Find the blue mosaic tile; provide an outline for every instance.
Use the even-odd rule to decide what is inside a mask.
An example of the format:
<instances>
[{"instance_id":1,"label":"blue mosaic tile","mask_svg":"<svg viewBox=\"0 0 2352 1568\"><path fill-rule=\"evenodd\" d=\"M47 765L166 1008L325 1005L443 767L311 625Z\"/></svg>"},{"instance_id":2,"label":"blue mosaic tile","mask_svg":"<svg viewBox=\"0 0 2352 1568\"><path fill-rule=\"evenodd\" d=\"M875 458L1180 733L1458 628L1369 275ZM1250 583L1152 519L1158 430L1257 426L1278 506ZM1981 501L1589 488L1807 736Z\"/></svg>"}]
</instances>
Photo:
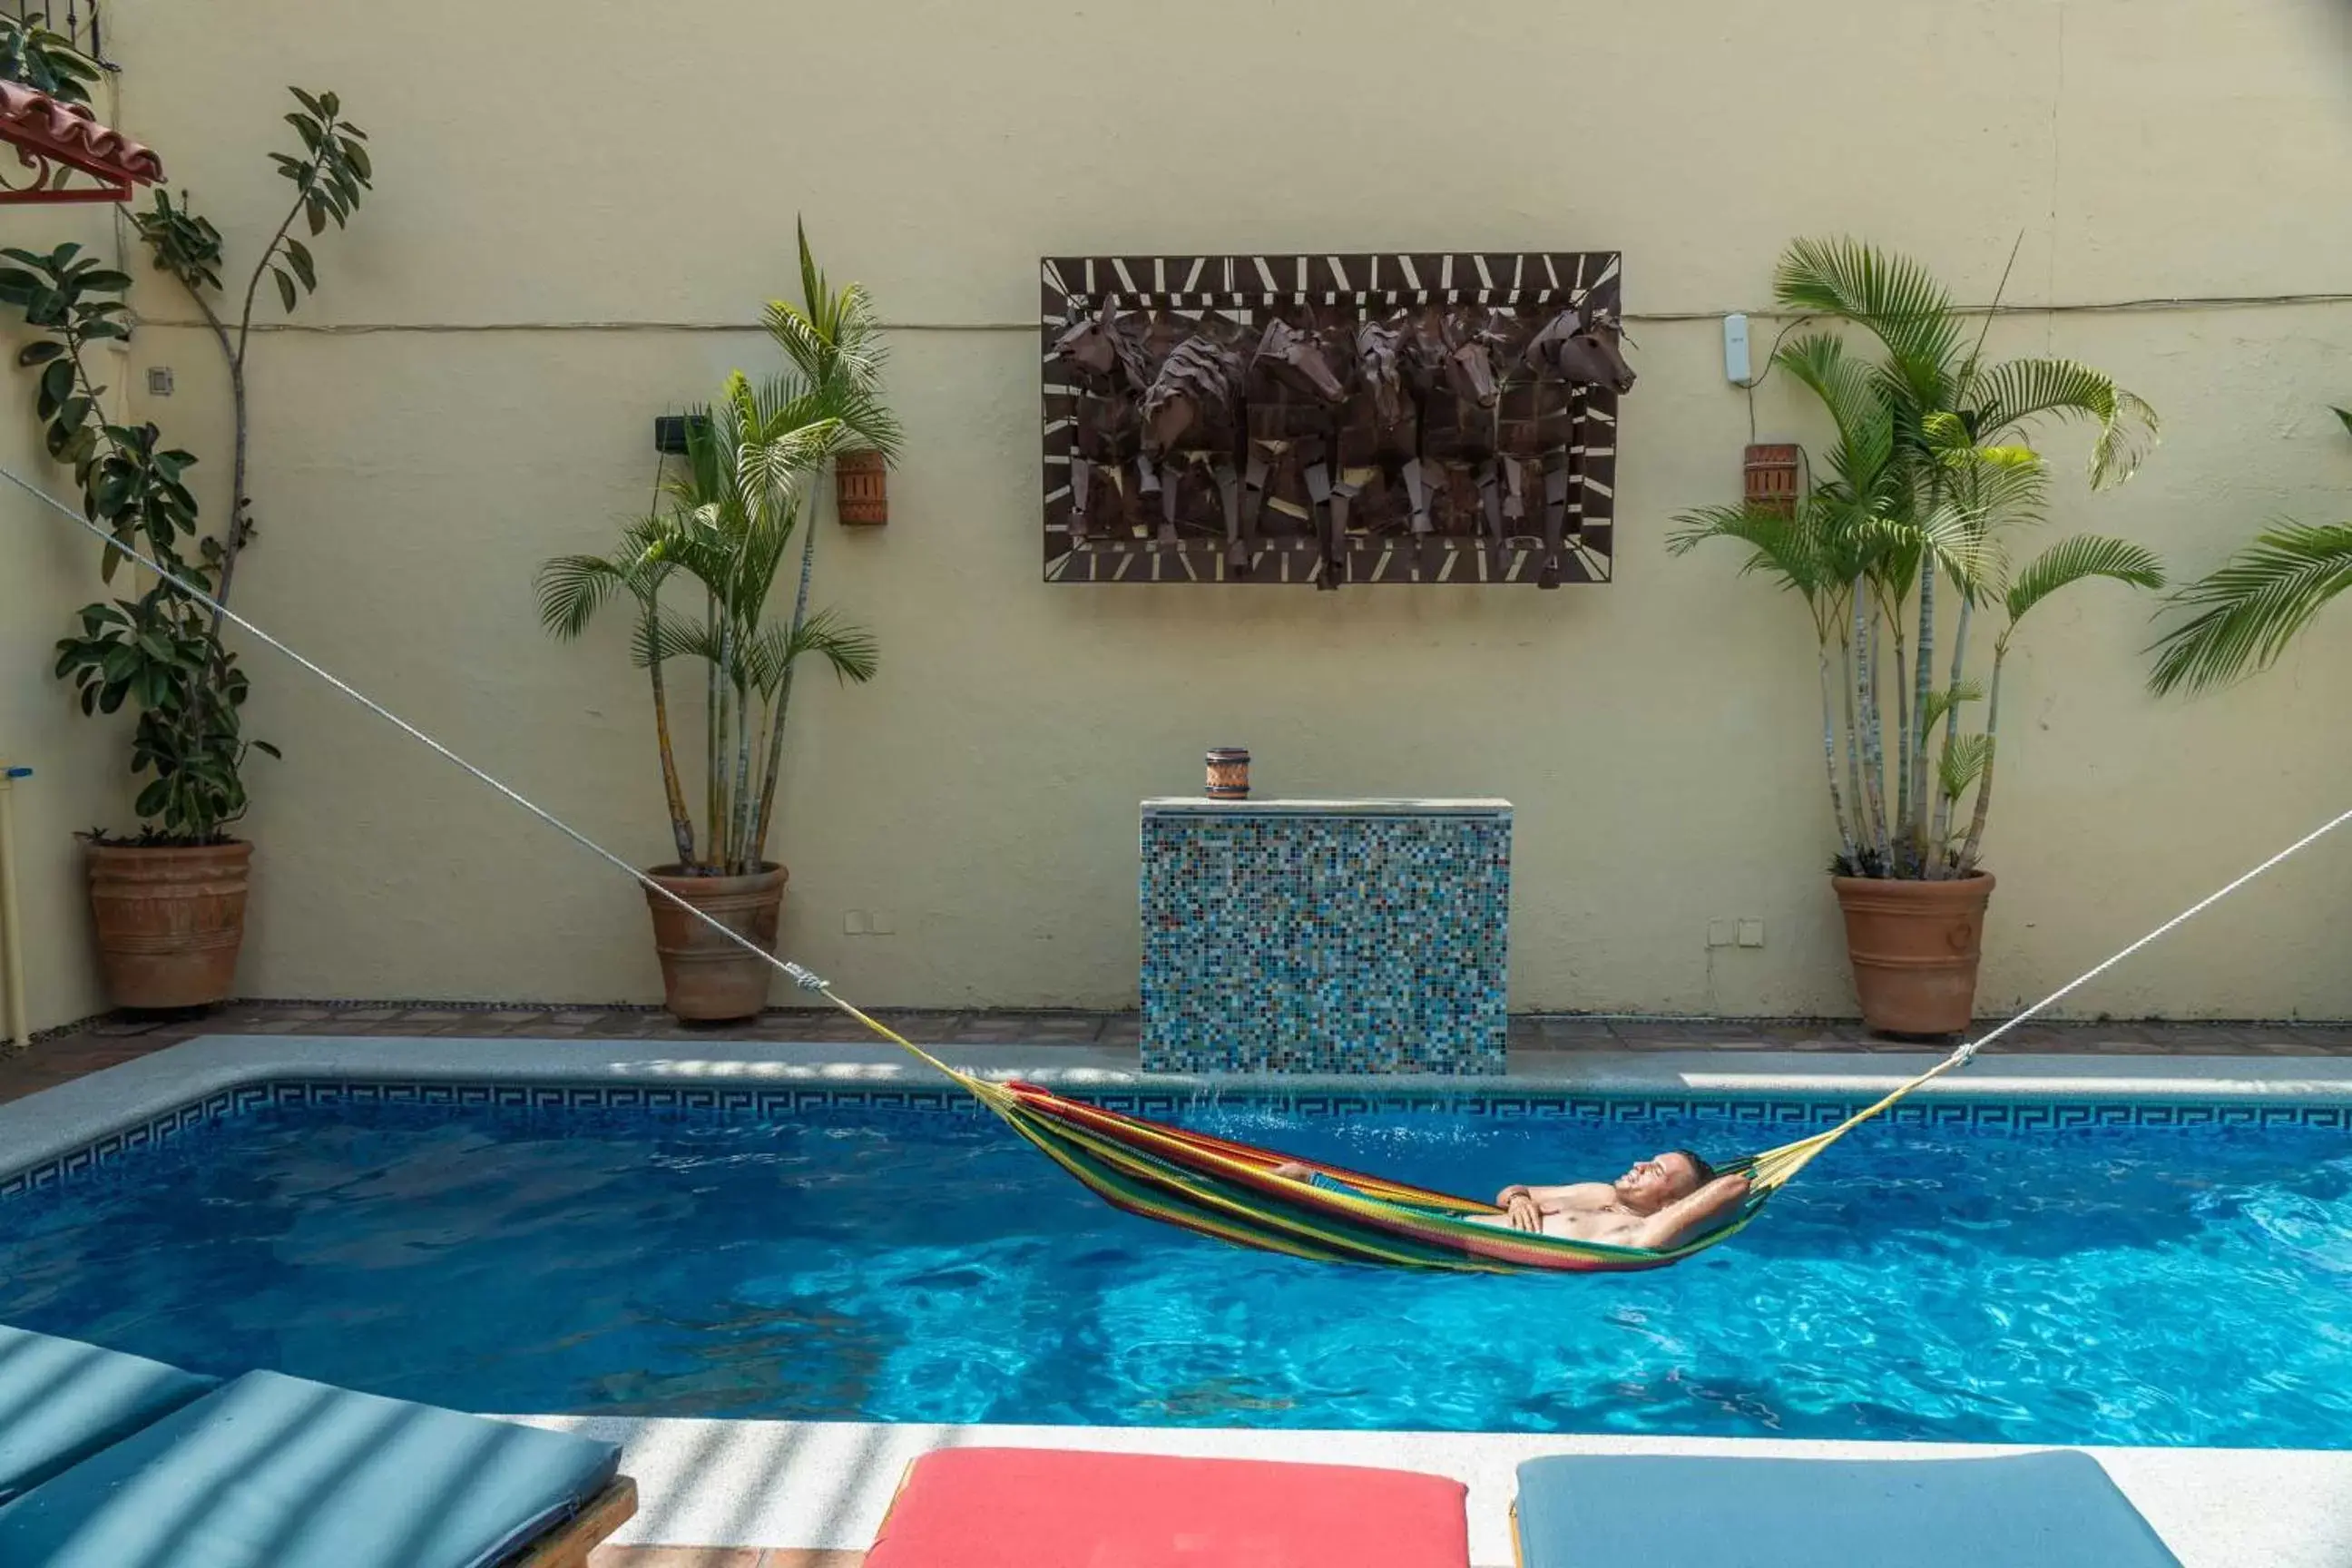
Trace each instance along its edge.
<instances>
[{"instance_id":1,"label":"blue mosaic tile","mask_svg":"<svg viewBox=\"0 0 2352 1568\"><path fill-rule=\"evenodd\" d=\"M0 1200L52 1187L119 1164L126 1154L163 1145L187 1131L227 1121L266 1106L394 1105L542 1111L625 1110L661 1115L764 1121L824 1110L881 1110L966 1117L987 1114L969 1095L945 1088L772 1088L291 1081L241 1087L165 1112L0 1180ZM1414 1090L1253 1089L1218 1092L1213 1100L1230 1108L1315 1119L1412 1111L1500 1121L1617 1123L1692 1119L1754 1131L1759 1147L1843 1121L1860 1102L1842 1100L1636 1099L1565 1094L1456 1094ZM2283 1128L2352 1131L2352 1104L1937 1100L1907 1101L1885 1113L1893 1124L2000 1131L2034 1136L2109 1128L2259 1130ZM1150 1089L1072 1095L1122 1113L1170 1120L1209 1101L1213 1095Z\"/></svg>"},{"instance_id":2,"label":"blue mosaic tile","mask_svg":"<svg viewBox=\"0 0 2352 1568\"><path fill-rule=\"evenodd\" d=\"M1146 812L1140 831L1141 1052L1146 1071L1502 1074L1506 1069L1507 933L1512 823L1507 815L1245 815Z\"/></svg>"}]
</instances>

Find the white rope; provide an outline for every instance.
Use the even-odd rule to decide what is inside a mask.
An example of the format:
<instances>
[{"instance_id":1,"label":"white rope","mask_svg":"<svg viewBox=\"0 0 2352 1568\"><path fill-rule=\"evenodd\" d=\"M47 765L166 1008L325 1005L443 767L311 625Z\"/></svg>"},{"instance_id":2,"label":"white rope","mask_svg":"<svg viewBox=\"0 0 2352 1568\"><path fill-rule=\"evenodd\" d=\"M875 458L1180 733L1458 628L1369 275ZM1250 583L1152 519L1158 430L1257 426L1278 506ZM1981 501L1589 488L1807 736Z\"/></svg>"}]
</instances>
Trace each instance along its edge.
<instances>
[{"instance_id":1,"label":"white rope","mask_svg":"<svg viewBox=\"0 0 2352 1568\"><path fill-rule=\"evenodd\" d=\"M5 467L0 467L1 477L137 563L404 732L582 847L810 991L845 1007L820 977L797 963L780 959L656 881L643 871L491 774L463 758L445 744L196 587L118 542L97 524ZM1948 1066L1964 1066L1983 1048L2351 820L2349 808L1979 1037L1958 1047L1946 1059Z\"/></svg>"},{"instance_id":2,"label":"white rope","mask_svg":"<svg viewBox=\"0 0 2352 1568\"><path fill-rule=\"evenodd\" d=\"M1957 1049L1950 1059L1964 1066L1980 1049L2125 960L2131 957L2352 819L2352 809L2347 809L2187 909L1978 1039Z\"/></svg>"},{"instance_id":3,"label":"white rope","mask_svg":"<svg viewBox=\"0 0 2352 1568\"><path fill-rule=\"evenodd\" d=\"M787 975L804 989L824 992L825 983L801 966L780 959L667 889L644 872L490 773L470 763L439 741L191 584L121 543L91 521L7 468L0 466L0 476L205 607L208 608L505 797L577 844L698 920L729 941Z\"/></svg>"}]
</instances>

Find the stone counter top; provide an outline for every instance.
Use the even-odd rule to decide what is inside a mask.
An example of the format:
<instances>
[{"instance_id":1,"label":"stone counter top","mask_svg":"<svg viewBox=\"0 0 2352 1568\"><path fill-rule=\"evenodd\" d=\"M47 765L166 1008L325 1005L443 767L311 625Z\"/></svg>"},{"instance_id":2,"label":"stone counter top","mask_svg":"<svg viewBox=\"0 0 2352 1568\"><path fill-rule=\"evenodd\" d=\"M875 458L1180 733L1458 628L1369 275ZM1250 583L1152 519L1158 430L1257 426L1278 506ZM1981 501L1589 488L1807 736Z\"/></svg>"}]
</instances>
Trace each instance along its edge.
<instances>
[{"instance_id":1,"label":"stone counter top","mask_svg":"<svg viewBox=\"0 0 2352 1568\"><path fill-rule=\"evenodd\" d=\"M1510 801L1497 798L1384 798L1329 799L1256 798L1236 800L1202 797L1160 797L1142 800L1140 808L1145 816L1239 815L1315 816L1461 816L1509 817L1514 810Z\"/></svg>"}]
</instances>

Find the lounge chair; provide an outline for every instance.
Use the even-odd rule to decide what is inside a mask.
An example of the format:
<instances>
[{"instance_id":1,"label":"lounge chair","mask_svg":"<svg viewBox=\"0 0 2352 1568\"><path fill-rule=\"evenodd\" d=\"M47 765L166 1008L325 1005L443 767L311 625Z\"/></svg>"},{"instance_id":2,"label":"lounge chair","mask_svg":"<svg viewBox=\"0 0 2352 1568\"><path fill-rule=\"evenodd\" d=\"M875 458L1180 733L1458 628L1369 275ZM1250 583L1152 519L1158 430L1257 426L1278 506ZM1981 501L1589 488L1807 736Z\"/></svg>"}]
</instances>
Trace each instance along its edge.
<instances>
[{"instance_id":1,"label":"lounge chair","mask_svg":"<svg viewBox=\"0 0 2352 1568\"><path fill-rule=\"evenodd\" d=\"M1399 1471L1314 1465L1033 1449L961 1448L928 1453L909 1467L866 1563L867 1568L1467 1568L1465 1488L1449 1479Z\"/></svg>"},{"instance_id":2,"label":"lounge chair","mask_svg":"<svg viewBox=\"0 0 2352 1568\"><path fill-rule=\"evenodd\" d=\"M1666 1456L1565 1456L1533 1460L1519 1466L1513 1521L1520 1568L2178 1568L2179 1563L2095 1460L2081 1452L2058 1450L1979 1458L1857 1461Z\"/></svg>"},{"instance_id":3,"label":"lounge chair","mask_svg":"<svg viewBox=\"0 0 2352 1568\"><path fill-rule=\"evenodd\" d=\"M17 1495L0 1508L0 1563L17 1568L583 1568L588 1552L635 1511L635 1483L618 1474L619 1450L611 1445L257 1371L219 1385L153 1363L12 1330L0 1342L0 1478L18 1477ZM43 1390L35 1368L79 1365L91 1374Z\"/></svg>"},{"instance_id":4,"label":"lounge chair","mask_svg":"<svg viewBox=\"0 0 2352 1568\"><path fill-rule=\"evenodd\" d=\"M5 1504L64 1470L215 1389L219 1380L184 1372L164 1363L0 1324L0 1504Z\"/></svg>"}]
</instances>

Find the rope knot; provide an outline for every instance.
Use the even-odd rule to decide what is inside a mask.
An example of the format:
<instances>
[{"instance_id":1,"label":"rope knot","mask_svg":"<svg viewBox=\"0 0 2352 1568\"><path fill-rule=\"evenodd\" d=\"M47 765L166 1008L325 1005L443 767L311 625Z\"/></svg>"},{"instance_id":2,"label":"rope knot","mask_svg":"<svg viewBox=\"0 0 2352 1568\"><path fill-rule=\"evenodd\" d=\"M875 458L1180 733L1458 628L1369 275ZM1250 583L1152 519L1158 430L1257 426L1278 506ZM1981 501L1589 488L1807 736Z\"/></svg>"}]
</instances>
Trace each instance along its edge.
<instances>
[{"instance_id":1,"label":"rope knot","mask_svg":"<svg viewBox=\"0 0 2352 1568\"><path fill-rule=\"evenodd\" d=\"M829 982L796 963L787 962L783 966L784 971L801 989L821 994L829 990Z\"/></svg>"}]
</instances>

